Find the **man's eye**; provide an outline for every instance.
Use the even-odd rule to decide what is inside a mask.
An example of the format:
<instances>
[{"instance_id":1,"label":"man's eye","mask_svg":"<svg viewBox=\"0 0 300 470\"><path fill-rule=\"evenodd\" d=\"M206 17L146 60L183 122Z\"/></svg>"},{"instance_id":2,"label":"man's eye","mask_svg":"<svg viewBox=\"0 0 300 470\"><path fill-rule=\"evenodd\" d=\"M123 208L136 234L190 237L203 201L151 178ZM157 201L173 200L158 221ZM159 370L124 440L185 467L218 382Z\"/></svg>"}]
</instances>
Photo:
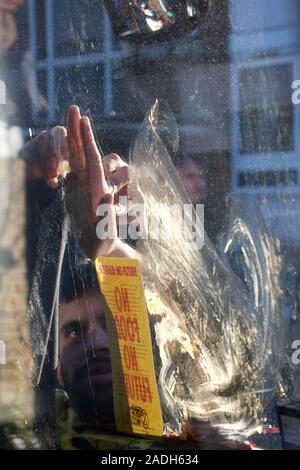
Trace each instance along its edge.
<instances>
[{"instance_id":1,"label":"man's eye","mask_svg":"<svg viewBox=\"0 0 300 470\"><path fill-rule=\"evenodd\" d=\"M73 325L73 326L67 329L66 332L66 336L70 338L75 338L79 336L81 336L82 330L80 325Z\"/></svg>"}]
</instances>

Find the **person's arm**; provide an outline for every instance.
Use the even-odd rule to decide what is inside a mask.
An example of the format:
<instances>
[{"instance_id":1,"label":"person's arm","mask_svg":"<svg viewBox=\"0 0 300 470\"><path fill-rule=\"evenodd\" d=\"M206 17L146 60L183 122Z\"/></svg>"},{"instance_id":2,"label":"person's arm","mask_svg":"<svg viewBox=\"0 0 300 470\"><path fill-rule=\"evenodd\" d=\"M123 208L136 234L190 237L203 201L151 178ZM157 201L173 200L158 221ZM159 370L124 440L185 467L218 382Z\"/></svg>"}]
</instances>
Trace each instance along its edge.
<instances>
[{"instance_id":1,"label":"person's arm","mask_svg":"<svg viewBox=\"0 0 300 470\"><path fill-rule=\"evenodd\" d=\"M57 127L48 132L43 132L26 144L22 152L22 158L25 164L25 169L26 179L25 183L26 201L26 252L28 275L30 286L37 259L37 252L41 226L52 206L56 208L51 211L56 213L57 217L53 217L49 224L52 222L52 232L54 230L59 240L61 228L57 221L55 231L53 226L63 212L63 208L62 189L58 187L58 174L57 170L59 157L65 149L63 148L66 141L66 130L61 127Z\"/></svg>"},{"instance_id":2,"label":"person's arm","mask_svg":"<svg viewBox=\"0 0 300 470\"><path fill-rule=\"evenodd\" d=\"M34 180L26 180L25 184L26 200L26 254L28 274L29 279L31 280L36 262L37 251L40 229L42 221L45 216L45 212L52 204L56 205L57 210L59 210L58 204L62 205L61 195L58 190L53 190L48 187L42 178Z\"/></svg>"}]
</instances>

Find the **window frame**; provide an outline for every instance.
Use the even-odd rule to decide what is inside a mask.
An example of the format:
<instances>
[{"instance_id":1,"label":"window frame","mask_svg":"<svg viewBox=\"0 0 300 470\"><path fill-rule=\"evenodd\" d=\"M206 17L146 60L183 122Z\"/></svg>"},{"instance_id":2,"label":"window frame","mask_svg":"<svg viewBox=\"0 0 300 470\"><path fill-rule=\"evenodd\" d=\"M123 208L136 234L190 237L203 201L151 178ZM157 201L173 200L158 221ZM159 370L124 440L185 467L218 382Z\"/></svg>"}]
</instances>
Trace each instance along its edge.
<instances>
[{"instance_id":1,"label":"window frame","mask_svg":"<svg viewBox=\"0 0 300 470\"><path fill-rule=\"evenodd\" d=\"M234 193L274 193L278 192L278 186L267 187L255 186L251 186L239 187L239 174L243 172L282 171L297 170L298 174L298 184L291 186L280 186L280 191L287 194L296 193L300 194L300 162L298 155L300 152L300 105L296 106L292 104L292 82L290 85L290 90L291 104L293 108L293 125L294 147L292 151L277 151L261 153L253 153L249 154L240 152L240 123L239 119L240 113L239 78L241 71L247 69L262 68L279 65L283 65L292 66L292 81L296 80L300 75L300 64L299 55L296 53L277 57L255 58L251 59L247 58L232 63L231 68L231 136L232 162L232 187Z\"/></svg>"},{"instance_id":2,"label":"window frame","mask_svg":"<svg viewBox=\"0 0 300 470\"><path fill-rule=\"evenodd\" d=\"M28 0L29 47L33 65L30 78L31 96L36 96L38 93L38 84L37 75L39 71L45 70L47 75L47 91L48 115L43 124L48 127L56 123L57 117L55 109L56 84L55 80L56 70L62 67L72 67L82 65L102 65L104 70L104 104L103 117L108 117L111 113L113 109L113 63L126 59L127 55L126 51L120 49L116 49L113 40L111 28L109 20L103 6L103 51L85 54L55 57L54 29L54 5L52 0L45 0L45 25L46 47L46 59L38 59L38 53L36 45L37 41L36 14L36 4L37 0ZM38 114L36 102L32 101L32 123L38 127L42 119Z\"/></svg>"}]
</instances>

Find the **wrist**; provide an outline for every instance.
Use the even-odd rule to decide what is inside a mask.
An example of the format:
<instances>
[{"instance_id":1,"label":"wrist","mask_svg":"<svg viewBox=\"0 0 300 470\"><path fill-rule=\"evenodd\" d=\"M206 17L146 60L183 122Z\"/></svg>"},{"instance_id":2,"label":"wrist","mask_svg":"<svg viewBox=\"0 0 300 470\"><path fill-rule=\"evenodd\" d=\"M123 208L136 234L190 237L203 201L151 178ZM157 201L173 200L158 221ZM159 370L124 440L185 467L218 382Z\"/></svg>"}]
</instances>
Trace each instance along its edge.
<instances>
[{"instance_id":1,"label":"wrist","mask_svg":"<svg viewBox=\"0 0 300 470\"><path fill-rule=\"evenodd\" d=\"M127 244L123 242L118 238L113 241L114 242L110 245L109 249L105 250L105 254L101 246L99 250L96 250L95 257L100 256L114 257L123 258L131 258L141 260L141 257L139 253Z\"/></svg>"}]
</instances>

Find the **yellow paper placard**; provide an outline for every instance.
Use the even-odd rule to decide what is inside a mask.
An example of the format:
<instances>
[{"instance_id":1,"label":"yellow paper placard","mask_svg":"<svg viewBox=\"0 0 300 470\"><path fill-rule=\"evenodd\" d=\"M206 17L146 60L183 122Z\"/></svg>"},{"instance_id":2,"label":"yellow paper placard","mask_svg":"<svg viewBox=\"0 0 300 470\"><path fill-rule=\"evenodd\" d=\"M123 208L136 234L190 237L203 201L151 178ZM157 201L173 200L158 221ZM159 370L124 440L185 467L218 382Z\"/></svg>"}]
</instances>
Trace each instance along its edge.
<instances>
[{"instance_id":1,"label":"yellow paper placard","mask_svg":"<svg viewBox=\"0 0 300 470\"><path fill-rule=\"evenodd\" d=\"M107 304L106 315L106 322L110 345L113 381L114 404L116 429L121 432L143 434L155 436L161 436L163 432L163 421L155 374L150 330L139 261L133 259L98 257L95 262L101 291L105 298Z\"/></svg>"}]
</instances>

